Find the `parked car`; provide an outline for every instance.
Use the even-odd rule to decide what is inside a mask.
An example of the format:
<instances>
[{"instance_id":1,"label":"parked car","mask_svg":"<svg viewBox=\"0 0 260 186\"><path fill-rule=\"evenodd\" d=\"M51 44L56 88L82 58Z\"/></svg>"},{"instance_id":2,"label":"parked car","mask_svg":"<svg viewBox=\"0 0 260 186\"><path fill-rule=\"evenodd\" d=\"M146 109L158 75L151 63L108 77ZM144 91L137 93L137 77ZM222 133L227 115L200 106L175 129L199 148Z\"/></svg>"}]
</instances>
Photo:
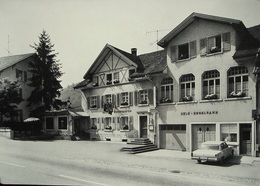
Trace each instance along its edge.
<instances>
[{"instance_id":1,"label":"parked car","mask_svg":"<svg viewBox=\"0 0 260 186\"><path fill-rule=\"evenodd\" d=\"M202 161L206 161L219 162L221 165L223 162L223 160L229 157L234 155L234 151L233 147L227 145L226 142L222 141L209 141L202 143L201 149L196 150L191 153L191 159L197 160L198 163L201 163Z\"/></svg>"}]
</instances>

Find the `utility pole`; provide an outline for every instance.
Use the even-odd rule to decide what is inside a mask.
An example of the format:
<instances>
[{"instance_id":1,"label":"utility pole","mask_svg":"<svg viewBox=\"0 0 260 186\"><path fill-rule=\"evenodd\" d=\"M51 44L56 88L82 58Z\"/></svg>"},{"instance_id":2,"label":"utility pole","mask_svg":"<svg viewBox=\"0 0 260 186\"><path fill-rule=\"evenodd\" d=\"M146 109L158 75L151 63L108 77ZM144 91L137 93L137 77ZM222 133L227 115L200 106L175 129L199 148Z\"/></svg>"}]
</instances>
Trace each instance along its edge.
<instances>
[{"instance_id":1,"label":"utility pole","mask_svg":"<svg viewBox=\"0 0 260 186\"><path fill-rule=\"evenodd\" d=\"M169 29L162 29L160 30L146 31L146 35L151 33L155 33L156 32L157 37L156 41L152 43L151 44L151 45L155 43L156 42L157 44L158 42L159 37L158 39L158 33L164 31L171 30ZM157 52L158 50L158 44L157 46Z\"/></svg>"}]
</instances>

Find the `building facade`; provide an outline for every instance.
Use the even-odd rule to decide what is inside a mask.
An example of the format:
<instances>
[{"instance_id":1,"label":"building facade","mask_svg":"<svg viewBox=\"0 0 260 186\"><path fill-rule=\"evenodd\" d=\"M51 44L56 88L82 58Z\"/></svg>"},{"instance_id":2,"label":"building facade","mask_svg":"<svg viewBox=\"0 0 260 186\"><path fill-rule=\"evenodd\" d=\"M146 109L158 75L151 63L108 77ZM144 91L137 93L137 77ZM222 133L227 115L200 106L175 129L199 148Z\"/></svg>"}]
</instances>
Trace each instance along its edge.
<instances>
[{"instance_id":1,"label":"building facade","mask_svg":"<svg viewBox=\"0 0 260 186\"><path fill-rule=\"evenodd\" d=\"M82 105L90 117L89 131L92 139L125 141L130 138L146 137L153 141L159 148L186 151L192 151L200 147L202 142L212 140L225 140L228 144L233 146L236 154L259 156L259 125L257 118L259 113L258 102L259 89L258 83L259 41L253 33L254 29L247 29L242 22L238 20L195 13L193 13L157 43L165 50L137 56L134 49L131 54L107 44L85 75L84 80L75 87L82 91Z\"/></svg>"},{"instance_id":2,"label":"building facade","mask_svg":"<svg viewBox=\"0 0 260 186\"><path fill-rule=\"evenodd\" d=\"M28 53L30 54L15 55L3 57L0 57L0 79L4 79L6 78L12 81L18 81L21 88L20 87L21 92L20 92L24 101L23 101L18 105L18 109L17 110L18 116L14 118L11 118L12 120L17 121L22 121L30 116L30 108L26 106L28 104L26 100L30 96L31 92L33 89L32 87L28 86L29 79L32 75L30 71L29 70L29 63L34 61L34 53Z\"/></svg>"}]
</instances>

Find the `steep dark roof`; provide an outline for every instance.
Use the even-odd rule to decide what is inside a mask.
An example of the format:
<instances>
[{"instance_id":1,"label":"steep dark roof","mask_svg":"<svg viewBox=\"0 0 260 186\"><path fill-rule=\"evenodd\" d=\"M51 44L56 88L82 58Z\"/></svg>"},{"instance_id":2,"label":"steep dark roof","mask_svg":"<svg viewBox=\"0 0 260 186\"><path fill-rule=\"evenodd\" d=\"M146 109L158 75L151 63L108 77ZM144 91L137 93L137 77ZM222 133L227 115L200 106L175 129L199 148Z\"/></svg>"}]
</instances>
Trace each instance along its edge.
<instances>
[{"instance_id":1,"label":"steep dark roof","mask_svg":"<svg viewBox=\"0 0 260 186\"><path fill-rule=\"evenodd\" d=\"M249 27L248 30L253 37L257 39L260 44L260 25L255 25L257 26Z\"/></svg>"},{"instance_id":2,"label":"steep dark roof","mask_svg":"<svg viewBox=\"0 0 260 186\"><path fill-rule=\"evenodd\" d=\"M231 25L235 27L235 29L237 29L241 31L247 31L247 30L242 22L242 21L235 19L228 18L210 15L205 14L197 13L194 12L183 21L177 26L169 33L158 42L157 44L162 47L166 47L171 40L175 37L183 30L197 19L201 19L206 20L217 22ZM237 26L234 26L235 25Z\"/></svg>"},{"instance_id":3,"label":"steep dark roof","mask_svg":"<svg viewBox=\"0 0 260 186\"><path fill-rule=\"evenodd\" d=\"M80 82L75 86L72 88L76 89L87 86L90 82L88 79L84 79L84 80Z\"/></svg>"},{"instance_id":4,"label":"steep dark roof","mask_svg":"<svg viewBox=\"0 0 260 186\"><path fill-rule=\"evenodd\" d=\"M0 57L0 71L1 71L11 66L17 64L15 63L21 62L21 61L34 55L34 53L29 53L29 54L13 55L12 56Z\"/></svg>"},{"instance_id":5,"label":"steep dark roof","mask_svg":"<svg viewBox=\"0 0 260 186\"><path fill-rule=\"evenodd\" d=\"M139 57L141 61L144 66L144 71L134 73L131 77L139 77L143 76L147 74L153 74L162 72L167 67L166 56L166 52L165 50L161 50L161 51L152 52L150 53L144 54L137 56Z\"/></svg>"}]
</instances>

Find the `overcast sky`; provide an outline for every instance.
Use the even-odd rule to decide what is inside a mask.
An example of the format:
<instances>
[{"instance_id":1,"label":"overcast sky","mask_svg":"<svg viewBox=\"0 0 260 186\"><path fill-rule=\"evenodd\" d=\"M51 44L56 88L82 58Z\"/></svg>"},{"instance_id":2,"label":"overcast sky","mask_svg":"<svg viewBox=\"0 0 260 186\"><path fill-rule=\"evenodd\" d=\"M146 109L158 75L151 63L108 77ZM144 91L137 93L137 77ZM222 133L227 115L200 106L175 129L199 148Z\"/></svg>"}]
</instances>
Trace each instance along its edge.
<instances>
[{"instance_id":1,"label":"overcast sky","mask_svg":"<svg viewBox=\"0 0 260 186\"><path fill-rule=\"evenodd\" d=\"M79 82L83 80L83 76L107 43L128 52L134 47L137 48L138 55L155 51L157 50L157 29L159 40L169 32L193 12L208 14L242 20L246 27L250 27L260 24L260 0L0 0L0 57L7 56L9 50L11 54L15 55L34 52L34 50L29 46L39 42L38 37L44 29L50 35L51 41L54 45L55 51L59 53L57 57L63 65L61 70L65 73L61 78L63 87Z\"/></svg>"}]
</instances>

